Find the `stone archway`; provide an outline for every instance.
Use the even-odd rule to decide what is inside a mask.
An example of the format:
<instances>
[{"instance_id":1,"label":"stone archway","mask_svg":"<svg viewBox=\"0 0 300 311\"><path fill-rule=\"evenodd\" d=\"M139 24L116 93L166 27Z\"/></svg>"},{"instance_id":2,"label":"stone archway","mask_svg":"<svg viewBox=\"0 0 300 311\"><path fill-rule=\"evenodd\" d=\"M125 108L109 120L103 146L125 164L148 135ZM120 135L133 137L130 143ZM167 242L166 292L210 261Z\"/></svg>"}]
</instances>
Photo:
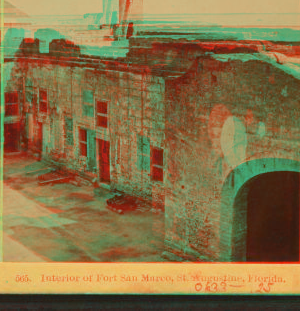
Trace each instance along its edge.
<instances>
[{"instance_id":1,"label":"stone archway","mask_svg":"<svg viewBox=\"0 0 300 311\"><path fill-rule=\"evenodd\" d=\"M293 160L278 158L266 158L262 159L253 160L243 163L234 169L227 177L223 185L222 194L220 216L220 252L219 261L228 262L242 262L246 261L247 222L247 199L248 191L245 191L246 184L255 177L266 173L279 172L293 172L300 173L300 162Z\"/></svg>"}]
</instances>

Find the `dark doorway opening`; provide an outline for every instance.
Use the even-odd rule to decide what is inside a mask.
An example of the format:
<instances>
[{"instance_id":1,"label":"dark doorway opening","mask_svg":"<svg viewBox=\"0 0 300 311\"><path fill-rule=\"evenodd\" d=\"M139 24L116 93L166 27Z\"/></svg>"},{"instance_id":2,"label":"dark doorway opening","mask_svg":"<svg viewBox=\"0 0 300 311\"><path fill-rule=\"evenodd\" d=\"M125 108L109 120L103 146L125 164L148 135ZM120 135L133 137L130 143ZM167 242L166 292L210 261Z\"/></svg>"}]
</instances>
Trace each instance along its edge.
<instances>
[{"instance_id":1,"label":"dark doorway opening","mask_svg":"<svg viewBox=\"0 0 300 311\"><path fill-rule=\"evenodd\" d=\"M4 125L4 154L7 153L19 152L20 136L20 124L18 123L8 123Z\"/></svg>"},{"instance_id":2,"label":"dark doorway opening","mask_svg":"<svg viewBox=\"0 0 300 311\"><path fill-rule=\"evenodd\" d=\"M40 156L42 155L43 145L43 123L39 122L37 124L37 129L36 146L37 152Z\"/></svg>"},{"instance_id":3,"label":"dark doorway opening","mask_svg":"<svg viewBox=\"0 0 300 311\"><path fill-rule=\"evenodd\" d=\"M256 177L249 184L247 200L247 247L246 260L249 262L299 262L299 173L282 171L284 172L275 172L263 174Z\"/></svg>"},{"instance_id":4,"label":"dark doorway opening","mask_svg":"<svg viewBox=\"0 0 300 311\"><path fill-rule=\"evenodd\" d=\"M99 161L100 177L100 181L102 182L109 183L110 181L110 142L108 141L103 140L99 139Z\"/></svg>"}]
</instances>

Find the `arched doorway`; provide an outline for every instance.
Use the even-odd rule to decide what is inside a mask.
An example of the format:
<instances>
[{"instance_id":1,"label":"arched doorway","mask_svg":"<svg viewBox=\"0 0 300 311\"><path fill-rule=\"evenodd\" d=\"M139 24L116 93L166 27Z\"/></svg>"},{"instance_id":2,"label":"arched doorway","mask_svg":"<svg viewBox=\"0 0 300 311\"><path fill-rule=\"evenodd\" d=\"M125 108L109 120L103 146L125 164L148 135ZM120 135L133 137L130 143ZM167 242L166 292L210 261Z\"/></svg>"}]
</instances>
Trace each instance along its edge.
<instances>
[{"instance_id":1,"label":"arched doorway","mask_svg":"<svg viewBox=\"0 0 300 311\"><path fill-rule=\"evenodd\" d=\"M299 262L299 173L293 172L282 171L262 174L253 178L246 183L242 190L247 192L246 196L240 192L240 194L246 202L247 206L246 261L251 262ZM239 196L235 199L235 204L241 204Z\"/></svg>"},{"instance_id":2,"label":"arched doorway","mask_svg":"<svg viewBox=\"0 0 300 311\"><path fill-rule=\"evenodd\" d=\"M228 262L290 262L299 261L299 184L300 162L294 160L279 158L265 158L245 162L234 169L227 177L223 185L221 200L219 242L219 261Z\"/></svg>"}]
</instances>

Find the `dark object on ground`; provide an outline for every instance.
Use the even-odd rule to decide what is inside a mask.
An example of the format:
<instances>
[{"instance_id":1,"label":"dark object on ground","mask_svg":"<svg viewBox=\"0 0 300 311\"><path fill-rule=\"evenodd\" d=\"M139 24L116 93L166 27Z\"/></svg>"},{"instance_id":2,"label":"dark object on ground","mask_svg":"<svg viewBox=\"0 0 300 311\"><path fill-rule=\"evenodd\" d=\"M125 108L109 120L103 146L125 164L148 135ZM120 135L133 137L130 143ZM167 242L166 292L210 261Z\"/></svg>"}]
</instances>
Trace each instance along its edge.
<instances>
[{"instance_id":1,"label":"dark object on ground","mask_svg":"<svg viewBox=\"0 0 300 311\"><path fill-rule=\"evenodd\" d=\"M127 212L134 211L138 211L142 212L143 211L150 210L151 206L144 201L136 197L125 194L120 194L122 195L117 195L112 198L106 200L107 204L107 208L114 212L118 213L119 214L123 214Z\"/></svg>"},{"instance_id":2,"label":"dark object on ground","mask_svg":"<svg viewBox=\"0 0 300 311\"><path fill-rule=\"evenodd\" d=\"M72 175L68 175L65 173L59 171L55 171L53 172L49 172L38 176L38 181L39 185L50 184L60 183L65 182L69 182L73 177Z\"/></svg>"}]
</instances>

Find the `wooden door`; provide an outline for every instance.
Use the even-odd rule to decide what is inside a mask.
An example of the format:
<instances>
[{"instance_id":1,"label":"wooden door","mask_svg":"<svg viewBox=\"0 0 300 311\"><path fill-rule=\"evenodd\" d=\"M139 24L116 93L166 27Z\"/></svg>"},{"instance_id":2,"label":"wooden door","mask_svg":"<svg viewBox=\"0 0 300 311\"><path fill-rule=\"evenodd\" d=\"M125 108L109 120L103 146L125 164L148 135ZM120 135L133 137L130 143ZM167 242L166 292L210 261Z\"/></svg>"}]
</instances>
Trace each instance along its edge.
<instances>
[{"instance_id":1,"label":"wooden door","mask_svg":"<svg viewBox=\"0 0 300 311\"><path fill-rule=\"evenodd\" d=\"M100 177L100 181L109 183L110 181L110 142L108 141L103 140L99 139L99 159Z\"/></svg>"},{"instance_id":2,"label":"wooden door","mask_svg":"<svg viewBox=\"0 0 300 311\"><path fill-rule=\"evenodd\" d=\"M43 146L43 123L39 122L37 124L37 131L36 144L37 152L40 154L42 154Z\"/></svg>"}]
</instances>

